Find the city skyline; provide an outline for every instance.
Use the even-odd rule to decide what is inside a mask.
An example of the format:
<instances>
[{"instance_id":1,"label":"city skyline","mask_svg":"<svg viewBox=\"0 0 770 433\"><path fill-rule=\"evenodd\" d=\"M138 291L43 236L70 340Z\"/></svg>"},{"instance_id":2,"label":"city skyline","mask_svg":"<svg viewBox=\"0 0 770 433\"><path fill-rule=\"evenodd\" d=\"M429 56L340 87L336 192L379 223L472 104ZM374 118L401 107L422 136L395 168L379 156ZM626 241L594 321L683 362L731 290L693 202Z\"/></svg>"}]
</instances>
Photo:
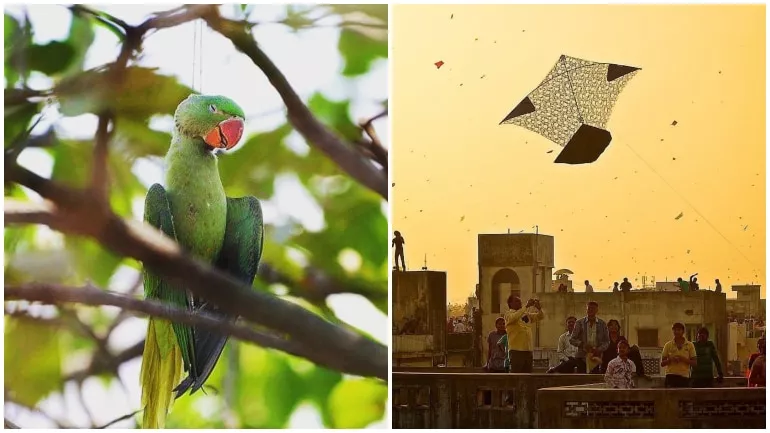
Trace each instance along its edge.
<instances>
[{"instance_id":1,"label":"city skyline","mask_svg":"<svg viewBox=\"0 0 770 433\"><path fill-rule=\"evenodd\" d=\"M625 276L638 287L644 274L659 281L686 278L697 271L701 288L713 287L717 277L730 297L732 284L761 284L765 296L765 5L594 5L394 6L394 11L393 117L394 151L393 161L392 226L403 233L408 270L420 270L426 253L428 269L447 271L448 302L463 301L478 284L477 243L478 233L535 232L555 236L555 267L572 269L575 290L580 291L586 278L597 291L606 290ZM544 137L515 125L497 125L540 82L562 54L594 61L636 66L642 68L620 95L607 125L614 139L596 163L573 166L552 163L561 148Z\"/></svg>"}]
</instances>

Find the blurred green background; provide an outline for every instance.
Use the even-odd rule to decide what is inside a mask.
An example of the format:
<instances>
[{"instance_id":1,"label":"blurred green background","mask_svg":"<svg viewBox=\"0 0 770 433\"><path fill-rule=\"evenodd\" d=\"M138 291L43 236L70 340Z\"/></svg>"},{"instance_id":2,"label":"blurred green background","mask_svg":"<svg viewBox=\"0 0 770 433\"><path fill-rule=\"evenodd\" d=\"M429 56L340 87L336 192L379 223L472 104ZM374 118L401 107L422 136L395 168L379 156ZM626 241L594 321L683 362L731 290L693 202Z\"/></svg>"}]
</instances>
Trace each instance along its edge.
<instances>
[{"instance_id":1,"label":"blurred green background","mask_svg":"<svg viewBox=\"0 0 770 433\"><path fill-rule=\"evenodd\" d=\"M105 90L104 65L117 59L122 35L112 16L136 26L153 13L176 6L115 6L93 7L109 14L97 19L57 5L5 7L5 146L7 150L34 124L32 145L18 155L19 164L41 175L72 186L85 186L90 172L97 111L110 106L116 115L116 130L110 145L111 203L116 214L141 220L144 196L150 184L163 181L163 157L169 145L173 110L193 89L232 97L247 113L245 138L233 152L220 157L220 173L228 196L254 195L263 201L267 231L263 261L297 283L290 286L255 281L255 287L296 302L331 321L345 324L387 345L387 201L358 184L294 131L286 120L282 102L260 70L225 38L194 22L156 32L145 39L141 56L130 64L124 93ZM87 427L101 425L139 408L139 358L136 350L146 331L146 319L132 317L113 308L31 306L23 302L5 302L5 418L23 427ZM353 143L365 137L357 124L387 108L387 5L293 6L221 5L221 16L255 22L254 36L319 120ZM209 381L207 391L176 401L166 428L384 427L387 384L377 380L345 376L280 352L231 341ZM39 282L81 286L90 282L101 288L141 296L140 262L118 258L92 241L60 234L42 226L5 227L5 285ZM340 281L350 292L326 296L313 293L308 268ZM39 201L41 197L25 188L5 184L5 199ZM385 147L388 142L386 117L373 123ZM135 428L135 418L128 418L111 427Z\"/></svg>"}]
</instances>

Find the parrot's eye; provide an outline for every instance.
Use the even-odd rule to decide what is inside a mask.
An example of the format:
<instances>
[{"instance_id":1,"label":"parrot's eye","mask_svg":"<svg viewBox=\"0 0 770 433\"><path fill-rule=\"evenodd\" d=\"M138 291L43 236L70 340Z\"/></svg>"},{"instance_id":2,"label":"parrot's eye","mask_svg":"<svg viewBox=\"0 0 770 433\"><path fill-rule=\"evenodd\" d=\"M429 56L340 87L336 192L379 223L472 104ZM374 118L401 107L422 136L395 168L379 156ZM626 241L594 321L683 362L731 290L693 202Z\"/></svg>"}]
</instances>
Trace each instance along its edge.
<instances>
[{"instance_id":1,"label":"parrot's eye","mask_svg":"<svg viewBox=\"0 0 770 433\"><path fill-rule=\"evenodd\" d=\"M209 105L209 109L211 113L215 113L216 112L216 108L215 105L211 104Z\"/></svg>"}]
</instances>

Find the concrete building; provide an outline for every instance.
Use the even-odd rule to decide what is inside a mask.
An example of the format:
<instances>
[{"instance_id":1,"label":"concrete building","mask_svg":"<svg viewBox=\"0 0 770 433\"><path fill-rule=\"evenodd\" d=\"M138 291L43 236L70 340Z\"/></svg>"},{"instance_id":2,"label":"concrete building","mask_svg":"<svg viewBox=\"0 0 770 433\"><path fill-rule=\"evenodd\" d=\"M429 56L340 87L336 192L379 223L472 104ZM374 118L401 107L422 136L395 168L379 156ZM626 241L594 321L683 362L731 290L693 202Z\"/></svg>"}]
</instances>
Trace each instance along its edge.
<instances>
[{"instance_id":1,"label":"concrete building","mask_svg":"<svg viewBox=\"0 0 770 433\"><path fill-rule=\"evenodd\" d=\"M446 362L446 337L447 319L446 272L423 270L419 271L392 271L392 279L393 345L392 349L394 366L424 366L429 367Z\"/></svg>"},{"instance_id":2,"label":"concrete building","mask_svg":"<svg viewBox=\"0 0 770 433\"><path fill-rule=\"evenodd\" d=\"M495 319L508 309L506 301L510 294L514 294L525 300L533 296L551 291L552 277L554 261L554 240L552 236L536 234L478 234L479 303L482 313L482 331L480 335L485 336L493 329ZM485 346L482 353L486 353L487 348Z\"/></svg>"},{"instance_id":3,"label":"concrete building","mask_svg":"<svg viewBox=\"0 0 770 433\"><path fill-rule=\"evenodd\" d=\"M592 299L600 304L600 317L605 320L616 319L621 323L621 333L627 337L631 344L636 344L652 357L672 336L671 327L674 322L685 324L688 338L695 339L698 327L705 326L719 349L722 360L728 359L728 336L726 296L709 291L687 293L671 292L669 282L655 282L656 289L631 291L626 293L598 292L587 294L582 292L560 293L554 291L552 277L554 262L554 237L545 235L525 234L483 234L478 236L479 301L482 311L482 336L487 335L494 327L494 320L507 311L506 298L514 293L525 301L533 296L539 298L545 315L544 320L533 328L533 345L542 357L550 358L556 347L559 336L565 331L564 322L566 317L572 315L579 318L585 316L585 303ZM737 289L743 302L740 308L756 310L760 305L758 289ZM481 341L483 353L487 351L486 342Z\"/></svg>"},{"instance_id":4,"label":"concrete building","mask_svg":"<svg viewBox=\"0 0 770 433\"><path fill-rule=\"evenodd\" d=\"M567 292L574 292L573 285L573 281L568 277L570 276L566 274L558 275L556 279L552 281L551 287L551 291L557 292L559 287L562 284L567 287Z\"/></svg>"},{"instance_id":5,"label":"concrete building","mask_svg":"<svg viewBox=\"0 0 770 433\"><path fill-rule=\"evenodd\" d=\"M743 319L756 318L765 321L765 300L760 298L761 292L761 285L733 285L731 290L737 293L736 299L728 299L727 302L728 317L732 319Z\"/></svg>"},{"instance_id":6,"label":"concrete building","mask_svg":"<svg viewBox=\"0 0 770 433\"><path fill-rule=\"evenodd\" d=\"M703 326L707 328L720 353L720 358L726 361L728 353L728 328L725 295L707 291L702 291L687 293L678 292L633 291L615 293L611 292L579 293L546 293L538 295L544 312L544 318L536 327L533 332L535 347L546 349L555 349L560 335L565 332L565 320L567 316L584 317L586 313L586 302L595 300L599 305L598 316L606 322L612 319L618 320L621 325L621 334L627 337L631 345L637 345L645 352L656 354L665 343L673 338L671 327L675 322L684 323L686 330L685 337L694 342L698 329Z\"/></svg>"}]
</instances>

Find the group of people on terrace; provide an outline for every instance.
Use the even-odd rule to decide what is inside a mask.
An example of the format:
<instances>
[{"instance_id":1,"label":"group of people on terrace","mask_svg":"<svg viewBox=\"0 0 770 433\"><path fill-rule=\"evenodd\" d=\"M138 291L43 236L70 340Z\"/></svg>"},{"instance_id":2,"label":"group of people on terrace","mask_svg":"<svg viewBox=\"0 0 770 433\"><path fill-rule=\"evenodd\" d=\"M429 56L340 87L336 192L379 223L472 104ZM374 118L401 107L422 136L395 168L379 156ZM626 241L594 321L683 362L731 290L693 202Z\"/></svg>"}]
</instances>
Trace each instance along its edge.
<instances>
[{"instance_id":1,"label":"group of people on terrace","mask_svg":"<svg viewBox=\"0 0 770 433\"><path fill-rule=\"evenodd\" d=\"M674 285L682 292L688 292L699 291L700 288L697 277L697 272L689 277L689 280L684 280L683 278L679 277ZM634 287L627 277L624 277L622 282L620 283L616 281L613 284L612 292L630 292ZM594 289L589 280L584 280L584 289L585 293L593 293ZM564 283L560 283L557 289L558 292L566 292L573 291ZM715 293L722 293L722 286L719 279L715 279Z\"/></svg>"},{"instance_id":2,"label":"group of people on terrace","mask_svg":"<svg viewBox=\"0 0 770 433\"><path fill-rule=\"evenodd\" d=\"M557 348L559 364L549 369L548 373L562 374L579 373L604 375L605 383L611 388L634 388L634 376L644 377L645 373L640 350L636 345L630 345L626 337L622 335L620 323L615 318L606 322L598 317L599 304L590 300L586 305L586 315L579 319L572 315L565 320L566 332L559 337ZM533 364L532 325L544 318L539 299L530 299L524 306L518 297L511 295L507 301L509 309L503 316L496 319L495 328L487 337L488 349L486 369L491 372L532 373ZM665 369L665 385L668 389L685 387L704 388L713 387L715 378L713 372L715 367L717 374L716 381L721 383L724 377L721 363L714 343L709 340L709 330L703 326L698 330L695 342L688 341L685 336L685 325L675 322L672 327L673 338L664 345L661 353L660 366ZM758 353L749 360L748 386L765 386L765 341L763 335L758 344Z\"/></svg>"}]
</instances>

